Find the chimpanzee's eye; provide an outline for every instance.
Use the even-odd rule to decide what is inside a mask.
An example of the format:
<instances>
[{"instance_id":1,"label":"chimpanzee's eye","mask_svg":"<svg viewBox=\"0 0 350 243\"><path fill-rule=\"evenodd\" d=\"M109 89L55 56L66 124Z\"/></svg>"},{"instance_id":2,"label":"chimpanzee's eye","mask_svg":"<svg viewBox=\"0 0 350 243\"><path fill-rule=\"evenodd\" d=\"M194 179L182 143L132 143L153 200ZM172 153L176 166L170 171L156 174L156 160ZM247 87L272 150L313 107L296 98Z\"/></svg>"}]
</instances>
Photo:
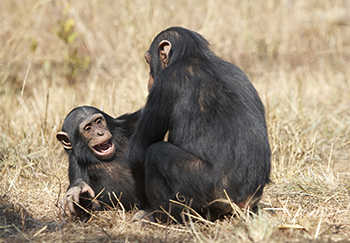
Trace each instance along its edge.
<instances>
[{"instance_id":1,"label":"chimpanzee's eye","mask_svg":"<svg viewBox=\"0 0 350 243\"><path fill-rule=\"evenodd\" d=\"M96 124L99 125L103 124L102 123L102 119L100 117L97 121L96 119Z\"/></svg>"}]
</instances>

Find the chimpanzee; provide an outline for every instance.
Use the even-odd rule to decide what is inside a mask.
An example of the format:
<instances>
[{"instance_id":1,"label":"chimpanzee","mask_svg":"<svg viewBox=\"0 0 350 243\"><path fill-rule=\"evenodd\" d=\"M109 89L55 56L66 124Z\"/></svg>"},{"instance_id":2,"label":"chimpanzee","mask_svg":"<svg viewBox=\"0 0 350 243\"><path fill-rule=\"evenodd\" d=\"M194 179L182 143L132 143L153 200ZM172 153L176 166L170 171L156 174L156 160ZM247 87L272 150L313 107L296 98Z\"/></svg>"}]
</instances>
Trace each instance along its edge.
<instances>
[{"instance_id":1,"label":"chimpanzee","mask_svg":"<svg viewBox=\"0 0 350 243\"><path fill-rule=\"evenodd\" d=\"M247 77L238 67L219 58L210 49L209 43L198 33L179 27L172 27L157 34L145 56L146 60L150 67L149 95L137 127L129 143L128 154L140 201L140 211L135 217L136 221L150 212L155 212L162 208L169 211L178 220L184 219L180 209L176 207L176 203L169 204L170 199L186 204L206 218L213 220L232 211L231 207L220 202L220 198L227 199L224 189L230 199L242 208L255 206L262 195L264 186L270 181L270 159L271 153L268 139L264 107L254 87ZM168 142L162 141L166 133L168 133ZM155 214L161 221L163 216Z\"/></svg>"},{"instance_id":2,"label":"chimpanzee","mask_svg":"<svg viewBox=\"0 0 350 243\"><path fill-rule=\"evenodd\" d=\"M101 210L113 206L117 207L119 205L118 200L121 202L126 210L132 209L136 201L136 192L135 183L131 172L130 165L125 152L131 136L136 127L141 111L130 114L123 115L115 119L98 109L90 106L82 106L73 109L66 117L63 124L62 131L57 133L57 138L62 144L69 157L69 176L70 184L65 194L60 206L60 215L65 215L66 206L72 214L76 214L84 218L88 216L71 201L74 201L86 209ZM90 200L98 195L102 191L95 201Z\"/></svg>"}]
</instances>

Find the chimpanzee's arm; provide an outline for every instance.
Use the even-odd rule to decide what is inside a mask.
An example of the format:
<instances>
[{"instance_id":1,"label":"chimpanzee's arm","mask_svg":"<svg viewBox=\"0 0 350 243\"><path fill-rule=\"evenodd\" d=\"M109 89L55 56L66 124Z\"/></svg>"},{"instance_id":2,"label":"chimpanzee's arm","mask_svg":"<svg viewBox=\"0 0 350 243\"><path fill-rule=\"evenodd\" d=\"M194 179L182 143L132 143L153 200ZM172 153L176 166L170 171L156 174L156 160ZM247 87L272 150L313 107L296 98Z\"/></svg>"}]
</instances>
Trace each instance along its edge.
<instances>
[{"instance_id":1,"label":"chimpanzee's arm","mask_svg":"<svg viewBox=\"0 0 350 243\"><path fill-rule=\"evenodd\" d=\"M174 84L162 79L162 75L159 75L151 89L147 102L143 110L136 130L131 139L128 150L128 155L132 169L139 166L143 165L148 147L155 142L162 141L169 128L171 115L174 104L178 98L177 93L173 88Z\"/></svg>"}]
</instances>

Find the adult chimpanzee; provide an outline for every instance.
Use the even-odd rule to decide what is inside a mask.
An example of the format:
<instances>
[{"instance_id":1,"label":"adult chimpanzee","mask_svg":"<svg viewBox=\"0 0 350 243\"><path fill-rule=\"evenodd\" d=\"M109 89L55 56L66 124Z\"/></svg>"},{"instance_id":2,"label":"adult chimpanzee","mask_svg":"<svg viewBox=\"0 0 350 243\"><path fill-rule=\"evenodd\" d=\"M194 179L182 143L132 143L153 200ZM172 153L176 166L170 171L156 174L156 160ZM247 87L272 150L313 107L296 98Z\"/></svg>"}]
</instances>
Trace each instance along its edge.
<instances>
[{"instance_id":1,"label":"adult chimpanzee","mask_svg":"<svg viewBox=\"0 0 350 243\"><path fill-rule=\"evenodd\" d=\"M261 197L265 184L270 181L270 150L265 119L264 107L255 89L247 77L238 67L219 58L210 50L208 42L198 33L179 27L172 27L158 34L153 41L145 57L150 67L149 95L137 128L129 143L128 154L137 189L139 193L141 211L134 217L138 220L148 212L163 208L170 211L172 215L181 220L181 209L169 204L169 199L178 200L185 200L188 205L202 215L213 220L220 216L233 210L215 200L219 198L225 198L224 189L232 201L240 207L254 206ZM168 142L162 141L168 131Z\"/></svg>"},{"instance_id":2,"label":"adult chimpanzee","mask_svg":"<svg viewBox=\"0 0 350 243\"><path fill-rule=\"evenodd\" d=\"M69 157L69 176L70 184L60 206L60 215L65 214L66 206L73 215L77 211L80 216L84 216L83 210L78 210L78 208L73 202L79 203L82 207L90 209L99 210L112 206L118 206L117 196L126 210L131 209L136 201L136 193L135 184L131 173L130 166L125 153L129 140L137 125L141 112L139 111L132 114L126 114L115 119L94 107L86 106L82 106L74 109L68 114L63 123L62 131L57 133L57 138L62 144ZM101 193L97 199L92 202L92 198Z\"/></svg>"}]
</instances>

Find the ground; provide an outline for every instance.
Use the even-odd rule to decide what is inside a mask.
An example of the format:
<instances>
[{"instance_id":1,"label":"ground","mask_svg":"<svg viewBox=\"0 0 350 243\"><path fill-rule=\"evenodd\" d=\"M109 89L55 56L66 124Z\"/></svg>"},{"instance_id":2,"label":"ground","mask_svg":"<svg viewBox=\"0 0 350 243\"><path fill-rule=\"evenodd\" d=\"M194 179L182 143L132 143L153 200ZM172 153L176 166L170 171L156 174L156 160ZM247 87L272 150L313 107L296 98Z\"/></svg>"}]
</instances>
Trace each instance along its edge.
<instances>
[{"instance_id":1,"label":"ground","mask_svg":"<svg viewBox=\"0 0 350 243\"><path fill-rule=\"evenodd\" d=\"M0 241L23 242L199 242L349 242L350 232L350 138L350 8L350 0L240 1L232 0L156 1L92 1L2 0L0 6ZM68 161L55 135L61 128L64 117L77 105L93 105L114 116L137 110L145 103L147 95L148 68L143 56L157 32L171 26L182 26L200 32L211 44L212 50L225 60L236 64L250 77L266 108L266 116L272 153L272 182L266 187L257 215L248 216L245 212L237 212L235 216L213 222L193 219L185 224L160 225L156 224L141 228L132 222L131 218L138 211L126 212L120 209L97 213L87 222L81 222L73 218L58 219L56 203L68 186Z\"/></svg>"}]
</instances>

